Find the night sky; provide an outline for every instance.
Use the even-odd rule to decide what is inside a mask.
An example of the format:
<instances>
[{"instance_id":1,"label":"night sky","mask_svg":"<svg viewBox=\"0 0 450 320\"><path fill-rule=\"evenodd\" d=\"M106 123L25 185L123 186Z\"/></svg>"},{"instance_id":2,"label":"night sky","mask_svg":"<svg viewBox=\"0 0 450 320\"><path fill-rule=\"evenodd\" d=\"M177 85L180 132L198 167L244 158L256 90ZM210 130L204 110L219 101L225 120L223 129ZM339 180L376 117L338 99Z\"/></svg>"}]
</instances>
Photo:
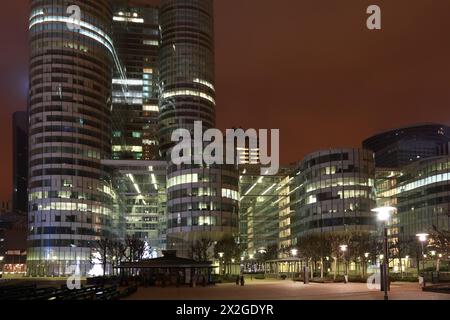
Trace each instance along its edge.
<instances>
[{"instance_id":1,"label":"night sky","mask_svg":"<svg viewBox=\"0 0 450 320\"><path fill-rule=\"evenodd\" d=\"M217 124L222 129L238 126L257 128L281 128L281 156L283 164L300 160L305 154L322 148L359 146L364 138L383 130L419 122L438 122L450 124L450 1L444 0L345 0L216 0L216 54ZM26 109L28 48L27 39L28 0L10 0L3 1L0 13L0 36L3 44L0 53L0 134L1 138L0 167L0 199L9 199L11 186L11 112ZM369 31L366 27L366 7L377 3L382 9L382 31Z\"/></svg>"}]
</instances>

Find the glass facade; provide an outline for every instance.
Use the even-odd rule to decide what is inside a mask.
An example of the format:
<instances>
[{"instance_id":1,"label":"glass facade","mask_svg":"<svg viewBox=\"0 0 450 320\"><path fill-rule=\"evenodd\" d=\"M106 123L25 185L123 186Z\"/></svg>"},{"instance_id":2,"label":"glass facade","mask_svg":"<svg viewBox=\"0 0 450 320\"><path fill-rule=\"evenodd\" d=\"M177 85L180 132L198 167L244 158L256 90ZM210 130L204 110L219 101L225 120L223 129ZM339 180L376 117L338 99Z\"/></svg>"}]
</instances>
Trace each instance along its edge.
<instances>
[{"instance_id":1,"label":"glass facade","mask_svg":"<svg viewBox=\"0 0 450 320\"><path fill-rule=\"evenodd\" d=\"M278 248L291 246L290 238L291 236L290 223L290 195L293 193L291 172L292 168L281 168L276 176L264 176L260 174L261 165L244 165L240 167L239 187L240 193L239 203L240 207L240 240L246 250L245 255L254 255L261 251L267 251L272 245Z\"/></svg>"},{"instance_id":2,"label":"glass facade","mask_svg":"<svg viewBox=\"0 0 450 320\"><path fill-rule=\"evenodd\" d=\"M109 173L102 168L100 159L111 158L111 83L114 53L111 38L112 11L108 0L84 1L72 1L70 5L78 5L81 10L81 22L73 26L74 21L67 13L67 0L32 0L29 30L31 54L30 59L29 126L29 226L27 263L29 276L54 276L67 274L74 266L79 267L82 274L86 274L90 270L91 248L97 239L115 236L117 219L115 207L116 195L112 188Z\"/></svg>"},{"instance_id":3,"label":"glass facade","mask_svg":"<svg viewBox=\"0 0 450 320\"><path fill-rule=\"evenodd\" d=\"M168 170L167 207L168 212L167 231L167 248L173 250L177 250L178 255L184 257L192 257L191 251L192 245L195 241L205 239L213 241L218 241L228 235L238 236L238 213L239 207L238 172L235 166L225 165L207 167L191 165L184 165L180 166L170 165Z\"/></svg>"},{"instance_id":4,"label":"glass facade","mask_svg":"<svg viewBox=\"0 0 450 320\"><path fill-rule=\"evenodd\" d=\"M166 246L166 231L167 227L166 218L166 204L167 200L166 189L166 177L167 163L163 161L145 161L123 160L107 160L101 162L106 166L112 169L114 173L113 185L118 195L121 206L124 213L123 218L123 237L128 236L138 238L146 242L150 249L160 255Z\"/></svg>"},{"instance_id":5,"label":"glass facade","mask_svg":"<svg viewBox=\"0 0 450 320\"><path fill-rule=\"evenodd\" d=\"M450 138L450 127L440 124L425 124L401 128L379 134L364 141L362 147L375 152L375 161L377 168L399 168L419 160L430 157L434 157L440 155L445 149L448 155L448 148L444 146L449 144Z\"/></svg>"},{"instance_id":6,"label":"glass facade","mask_svg":"<svg viewBox=\"0 0 450 320\"><path fill-rule=\"evenodd\" d=\"M397 211L392 228L392 236L404 241L415 240L415 235L419 233L428 233L432 231L434 226L441 230L450 230L450 158L447 156L422 160L396 171L391 171L389 175L377 173L377 183L378 187L377 194L378 202L382 204L388 204L396 207Z\"/></svg>"},{"instance_id":7,"label":"glass facade","mask_svg":"<svg viewBox=\"0 0 450 320\"><path fill-rule=\"evenodd\" d=\"M295 185L300 187L296 190L296 197L297 201L294 207L295 211L293 218L293 231L296 237L301 237L313 233L336 232L364 232L374 231L376 227L376 221L371 209L375 208L375 169L373 155L371 151L360 149L338 149L321 151L308 155L300 164L296 173Z\"/></svg>"},{"instance_id":8,"label":"glass facade","mask_svg":"<svg viewBox=\"0 0 450 320\"><path fill-rule=\"evenodd\" d=\"M130 6L122 1L115 1L113 9L114 13L113 22L113 40L119 58L120 68L115 68L113 79L113 110L112 114L113 130L113 145L112 158L118 160L128 159L133 160L154 160L159 158L158 140L157 135L159 111L158 98L158 58L160 34L159 29L159 11L157 7L143 6Z\"/></svg>"},{"instance_id":9,"label":"glass facade","mask_svg":"<svg viewBox=\"0 0 450 320\"><path fill-rule=\"evenodd\" d=\"M184 128L193 131L195 121L202 121L205 129L214 128L215 122L214 54L213 0L162 0L160 10L161 38L161 45L159 58L160 86L161 93L160 99L159 138L161 153L165 156L172 146L171 137L173 131L180 128Z\"/></svg>"}]
</instances>

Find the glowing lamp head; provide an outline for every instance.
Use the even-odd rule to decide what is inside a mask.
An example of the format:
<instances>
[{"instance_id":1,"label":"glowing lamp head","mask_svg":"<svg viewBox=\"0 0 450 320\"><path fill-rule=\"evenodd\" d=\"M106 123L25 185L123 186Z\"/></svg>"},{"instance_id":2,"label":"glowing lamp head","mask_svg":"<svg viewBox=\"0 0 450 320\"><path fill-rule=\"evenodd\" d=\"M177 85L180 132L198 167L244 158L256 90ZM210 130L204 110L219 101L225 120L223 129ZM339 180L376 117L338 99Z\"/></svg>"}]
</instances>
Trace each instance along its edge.
<instances>
[{"instance_id":1,"label":"glowing lamp head","mask_svg":"<svg viewBox=\"0 0 450 320\"><path fill-rule=\"evenodd\" d=\"M397 210L393 207L380 207L372 210L372 212L375 212L379 221L387 222L389 219L393 211Z\"/></svg>"},{"instance_id":2,"label":"glowing lamp head","mask_svg":"<svg viewBox=\"0 0 450 320\"><path fill-rule=\"evenodd\" d=\"M291 252L292 256L295 256L293 257L297 256L298 252L298 250L296 249L292 249Z\"/></svg>"},{"instance_id":3,"label":"glowing lamp head","mask_svg":"<svg viewBox=\"0 0 450 320\"><path fill-rule=\"evenodd\" d=\"M429 235L425 233L419 233L421 234L417 234L416 236L419 240L421 242L426 242L427 240Z\"/></svg>"},{"instance_id":4,"label":"glowing lamp head","mask_svg":"<svg viewBox=\"0 0 450 320\"><path fill-rule=\"evenodd\" d=\"M340 249L342 252L346 252L348 248L348 245L340 245Z\"/></svg>"},{"instance_id":5,"label":"glowing lamp head","mask_svg":"<svg viewBox=\"0 0 450 320\"><path fill-rule=\"evenodd\" d=\"M224 254L223 252L219 252L218 254L220 258L223 258Z\"/></svg>"}]
</instances>

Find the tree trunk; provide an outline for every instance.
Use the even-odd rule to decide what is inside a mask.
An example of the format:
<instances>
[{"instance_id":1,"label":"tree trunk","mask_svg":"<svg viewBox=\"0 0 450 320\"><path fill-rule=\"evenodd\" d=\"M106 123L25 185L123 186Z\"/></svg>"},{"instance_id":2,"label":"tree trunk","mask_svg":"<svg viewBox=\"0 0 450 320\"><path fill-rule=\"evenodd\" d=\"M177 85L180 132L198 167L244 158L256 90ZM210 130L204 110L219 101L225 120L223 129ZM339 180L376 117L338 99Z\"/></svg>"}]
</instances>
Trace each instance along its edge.
<instances>
[{"instance_id":1,"label":"tree trunk","mask_svg":"<svg viewBox=\"0 0 450 320\"><path fill-rule=\"evenodd\" d=\"M322 256L320 260L321 268L321 279L325 278L324 277L324 267L323 258Z\"/></svg>"},{"instance_id":2,"label":"tree trunk","mask_svg":"<svg viewBox=\"0 0 450 320\"><path fill-rule=\"evenodd\" d=\"M334 261L333 276L334 280L336 280L337 272L337 258L333 257Z\"/></svg>"}]
</instances>

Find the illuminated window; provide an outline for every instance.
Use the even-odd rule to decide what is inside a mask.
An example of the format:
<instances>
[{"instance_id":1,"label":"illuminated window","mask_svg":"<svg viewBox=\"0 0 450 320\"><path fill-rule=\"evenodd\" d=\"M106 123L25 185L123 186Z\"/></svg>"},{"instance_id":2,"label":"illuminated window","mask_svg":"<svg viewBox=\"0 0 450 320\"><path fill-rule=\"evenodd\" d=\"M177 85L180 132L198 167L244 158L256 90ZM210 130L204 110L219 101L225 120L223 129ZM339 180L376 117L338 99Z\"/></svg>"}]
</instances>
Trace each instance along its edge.
<instances>
[{"instance_id":1,"label":"illuminated window","mask_svg":"<svg viewBox=\"0 0 450 320\"><path fill-rule=\"evenodd\" d=\"M129 85L133 86L134 85L136 86L143 85L143 80L135 79L113 79L113 84L125 85Z\"/></svg>"},{"instance_id":2,"label":"illuminated window","mask_svg":"<svg viewBox=\"0 0 450 320\"><path fill-rule=\"evenodd\" d=\"M183 184L196 183L199 181L198 174L184 174L186 175L182 175L174 177L168 179L167 186L168 188L179 185Z\"/></svg>"},{"instance_id":3,"label":"illuminated window","mask_svg":"<svg viewBox=\"0 0 450 320\"><path fill-rule=\"evenodd\" d=\"M202 92L191 90L172 90L174 91L169 91L162 94L162 98L165 99L176 96L191 96L200 97L210 101L214 104L215 104L215 99L211 96Z\"/></svg>"},{"instance_id":4,"label":"illuminated window","mask_svg":"<svg viewBox=\"0 0 450 320\"><path fill-rule=\"evenodd\" d=\"M123 22L140 23L144 23L144 19L142 18L138 18L132 17L134 18L129 17L119 16L114 16L113 19L115 21Z\"/></svg>"},{"instance_id":5,"label":"illuminated window","mask_svg":"<svg viewBox=\"0 0 450 320\"><path fill-rule=\"evenodd\" d=\"M143 111L155 112L159 112L159 106L155 105L143 105Z\"/></svg>"},{"instance_id":6,"label":"illuminated window","mask_svg":"<svg viewBox=\"0 0 450 320\"><path fill-rule=\"evenodd\" d=\"M145 45L155 46L159 46L159 42L155 40L144 40L143 43Z\"/></svg>"}]
</instances>

